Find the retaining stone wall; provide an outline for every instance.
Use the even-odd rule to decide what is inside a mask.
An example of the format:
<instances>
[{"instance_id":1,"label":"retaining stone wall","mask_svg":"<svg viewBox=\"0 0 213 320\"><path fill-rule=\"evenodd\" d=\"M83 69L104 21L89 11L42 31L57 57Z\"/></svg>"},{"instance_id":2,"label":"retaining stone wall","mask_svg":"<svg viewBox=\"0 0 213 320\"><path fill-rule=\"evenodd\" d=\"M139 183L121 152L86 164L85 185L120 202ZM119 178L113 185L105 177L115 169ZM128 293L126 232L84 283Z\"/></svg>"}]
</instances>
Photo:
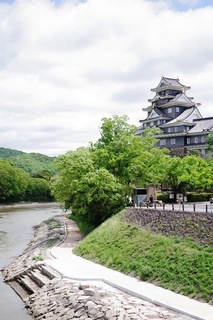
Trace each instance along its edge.
<instances>
[{"instance_id":1,"label":"retaining stone wall","mask_svg":"<svg viewBox=\"0 0 213 320\"><path fill-rule=\"evenodd\" d=\"M126 210L125 217L125 221L135 223L139 226L151 229L153 232L162 234L166 236L177 236L181 238L190 238L194 239L198 243L203 245L212 246L213 244L213 213L207 213L175 211L171 210L172 211L163 210L159 209L155 210L151 208L147 209L141 208L133 208L131 207Z\"/></svg>"}]
</instances>

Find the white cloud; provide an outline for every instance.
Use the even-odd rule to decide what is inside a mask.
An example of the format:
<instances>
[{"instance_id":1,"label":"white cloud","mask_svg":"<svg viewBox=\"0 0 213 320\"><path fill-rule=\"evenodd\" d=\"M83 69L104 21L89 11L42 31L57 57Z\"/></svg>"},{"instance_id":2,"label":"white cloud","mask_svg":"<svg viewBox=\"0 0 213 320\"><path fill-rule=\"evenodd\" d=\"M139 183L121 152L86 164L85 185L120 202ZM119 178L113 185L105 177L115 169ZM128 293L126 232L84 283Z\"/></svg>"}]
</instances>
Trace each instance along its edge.
<instances>
[{"instance_id":1,"label":"white cloud","mask_svg":"<svg viewBox=\"0 0 213 320\"><path fill-rule=\"evenodd\" d=\"M170 8L167 1L123 0L89 0L83 3L68 0L56 6L51 0L16 0L12 5L0 4L0 145L29 152L40 152L51 155L57 155L99 139L99 128L102 118L107 116L128 114L131 123L138 125L138 121L147 115L140 109L148 104L147 100L154 95L149 91L159 83L162 74L169 77L179 77L181 82L192 87L190 95L194 96L195 101L203 103L200 109L203 116L212 116L211 105L213 101L212 83L213 29L213 7L178 12Z\"/></svg>"}]
</instances>

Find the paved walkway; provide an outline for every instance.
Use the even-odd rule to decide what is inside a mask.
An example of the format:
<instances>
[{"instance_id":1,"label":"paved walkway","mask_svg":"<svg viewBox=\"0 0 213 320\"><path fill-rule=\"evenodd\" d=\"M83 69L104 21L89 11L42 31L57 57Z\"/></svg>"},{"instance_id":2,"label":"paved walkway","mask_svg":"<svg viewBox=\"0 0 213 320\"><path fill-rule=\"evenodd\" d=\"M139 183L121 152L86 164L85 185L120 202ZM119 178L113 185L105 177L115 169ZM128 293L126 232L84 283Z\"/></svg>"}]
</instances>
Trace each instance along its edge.
<instances>
[{"instance_id":1,"label":"paved walkway","mask_svg":"<svg viewBox=\"0 0 213 320\"><path fill-rule=\"evenodd\" d=\"M51 249L51 255L56 259L51 259L44 261L49 265L67 277L76 280L100 280L114 287L134 296L138 297L153 303L159 306L165 307L172 310L191 317L195 319L209 320L213 320L213 307L208 304L199 302L168 290L156 286L152 284L141 281L87 260L73 254L71 249L78 243L81 238L81 235L75 223L65 217L61 217L63 220L67 228L67 236L64 242L58 246Z\"/></svg>"}]
</instances>

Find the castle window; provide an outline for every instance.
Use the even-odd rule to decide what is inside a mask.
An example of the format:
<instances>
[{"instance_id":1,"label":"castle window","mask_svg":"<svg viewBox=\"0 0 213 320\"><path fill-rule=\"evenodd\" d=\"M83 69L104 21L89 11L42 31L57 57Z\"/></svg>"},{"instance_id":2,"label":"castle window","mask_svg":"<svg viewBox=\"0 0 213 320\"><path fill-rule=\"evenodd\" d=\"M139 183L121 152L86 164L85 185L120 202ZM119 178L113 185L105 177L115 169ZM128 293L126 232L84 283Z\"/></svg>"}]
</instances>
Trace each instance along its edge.
<instances>
[{"instance_id":1,"label":"castle window","mask_svg":"<svg viewBox=\"0 0 213 320\"><path fill-rule=\"evenodd\" d=\"M159 120L158 119L157 124L160 125L161 121Z\"/></svg>"},{"instance_id":2,"label":"castle window","mask_svg":"<svg viewBox=\"0 0 213 320\"><path fill-rule=\"evenodd\" d=\"M150 127L154 126L154 122L152 120L150 123Z\"/></svg>"},{"instance_id":3,"label":"castle window","mask_svg":"<svg viewBox=\"0 0 213 320\"><path fill-rule=\"evenodd\" d=\"M176 111L178 114L180 110L179 107L176 107Z\"/></svg>"},{"instance_id":4,"label":"castle window","mask_svg":"<svg viewBox=\"0 0 213 320\"><path fill-rule=\"evenodd\" d=\"M168 128L168 133L171 133L172 131L172 129L170 128Z\"/></svg>"},{"instance_id":5,"label":"castle window","mask_svg":"<svg viewBox=\"0 0 213 320\"><path fill-rule=\"evenodd\" d=\"M161 139L160 141L160 145L166 145L166 140L165 139Z\"/></svg>"},{"instance_id":6,"label":"castle window","mask_svg":"<svg viewBox=\"0 0 213 320\"><path fill-rule=\"evenodd\" d=\"M190 138L187 138L187 144L190 144Z\"/></svg>"},{"instance_id":7,"label":"castle window","mask_svg":"<svg viewBox=\"0 0 213 320\"><path fill-rule=\"evenodd\" d=\"M171 143L172 145L176 144L176 139L172 138L174 139L171 139Z\"/></svg>"},{"instance_id":8,"label":"castle window","mask_svg":"<svg viewBox=\"0 0 213 320\"><path fill-rule=\"evenodd\" d=\"M206 142L206 137L204 136L201 137L201 142L204 143ZM205 151L205 150L204 149L204 151Z\"/></svg>"},{"instance_id":9,"label":"castle window","mask_svg":"<svg viewBox=\"0 0 213 320\"><path fill-rule=\"evenodd\" d=\"M198 137L195 137L195 141L193 142L198 143Z\"/></svg>"},{"instance_id":10,"label":"castle window","mask_svg":"<svg viewBox=\"0 0 213 320\"><path fill-rule=\"evenodd\" d=\"M168 108L168 114L171 113L172 113L172 108Z\"/></svg>"},{"instance_id":11,"label":"castle window","mask_svg":"<svg viewBox=\"0 0 213 320\"><path fill-rule=\"evenodd\" d=\"M174 130L176 132L178 132L178 127L175 127Z\"/></svg>"}]
</instances>

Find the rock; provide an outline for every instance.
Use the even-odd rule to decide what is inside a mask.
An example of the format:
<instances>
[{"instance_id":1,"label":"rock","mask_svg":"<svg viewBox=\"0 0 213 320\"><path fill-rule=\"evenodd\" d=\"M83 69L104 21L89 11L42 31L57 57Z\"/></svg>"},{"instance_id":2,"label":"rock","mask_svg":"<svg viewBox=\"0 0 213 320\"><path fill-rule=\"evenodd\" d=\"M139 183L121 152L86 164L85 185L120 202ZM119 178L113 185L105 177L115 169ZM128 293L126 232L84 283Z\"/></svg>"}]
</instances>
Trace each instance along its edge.
<instances>
[{"instance_id":1,"label":"rock","mask_svg":"<svg viewBox=\"0 0 213 320\"><path fill-rule=\"evenodd\" d=\"M84 295L88 296L92 296L96 294L95 293L94 289L85 289L83 290L84 294Z\"/></svg>"}]
</instances>

